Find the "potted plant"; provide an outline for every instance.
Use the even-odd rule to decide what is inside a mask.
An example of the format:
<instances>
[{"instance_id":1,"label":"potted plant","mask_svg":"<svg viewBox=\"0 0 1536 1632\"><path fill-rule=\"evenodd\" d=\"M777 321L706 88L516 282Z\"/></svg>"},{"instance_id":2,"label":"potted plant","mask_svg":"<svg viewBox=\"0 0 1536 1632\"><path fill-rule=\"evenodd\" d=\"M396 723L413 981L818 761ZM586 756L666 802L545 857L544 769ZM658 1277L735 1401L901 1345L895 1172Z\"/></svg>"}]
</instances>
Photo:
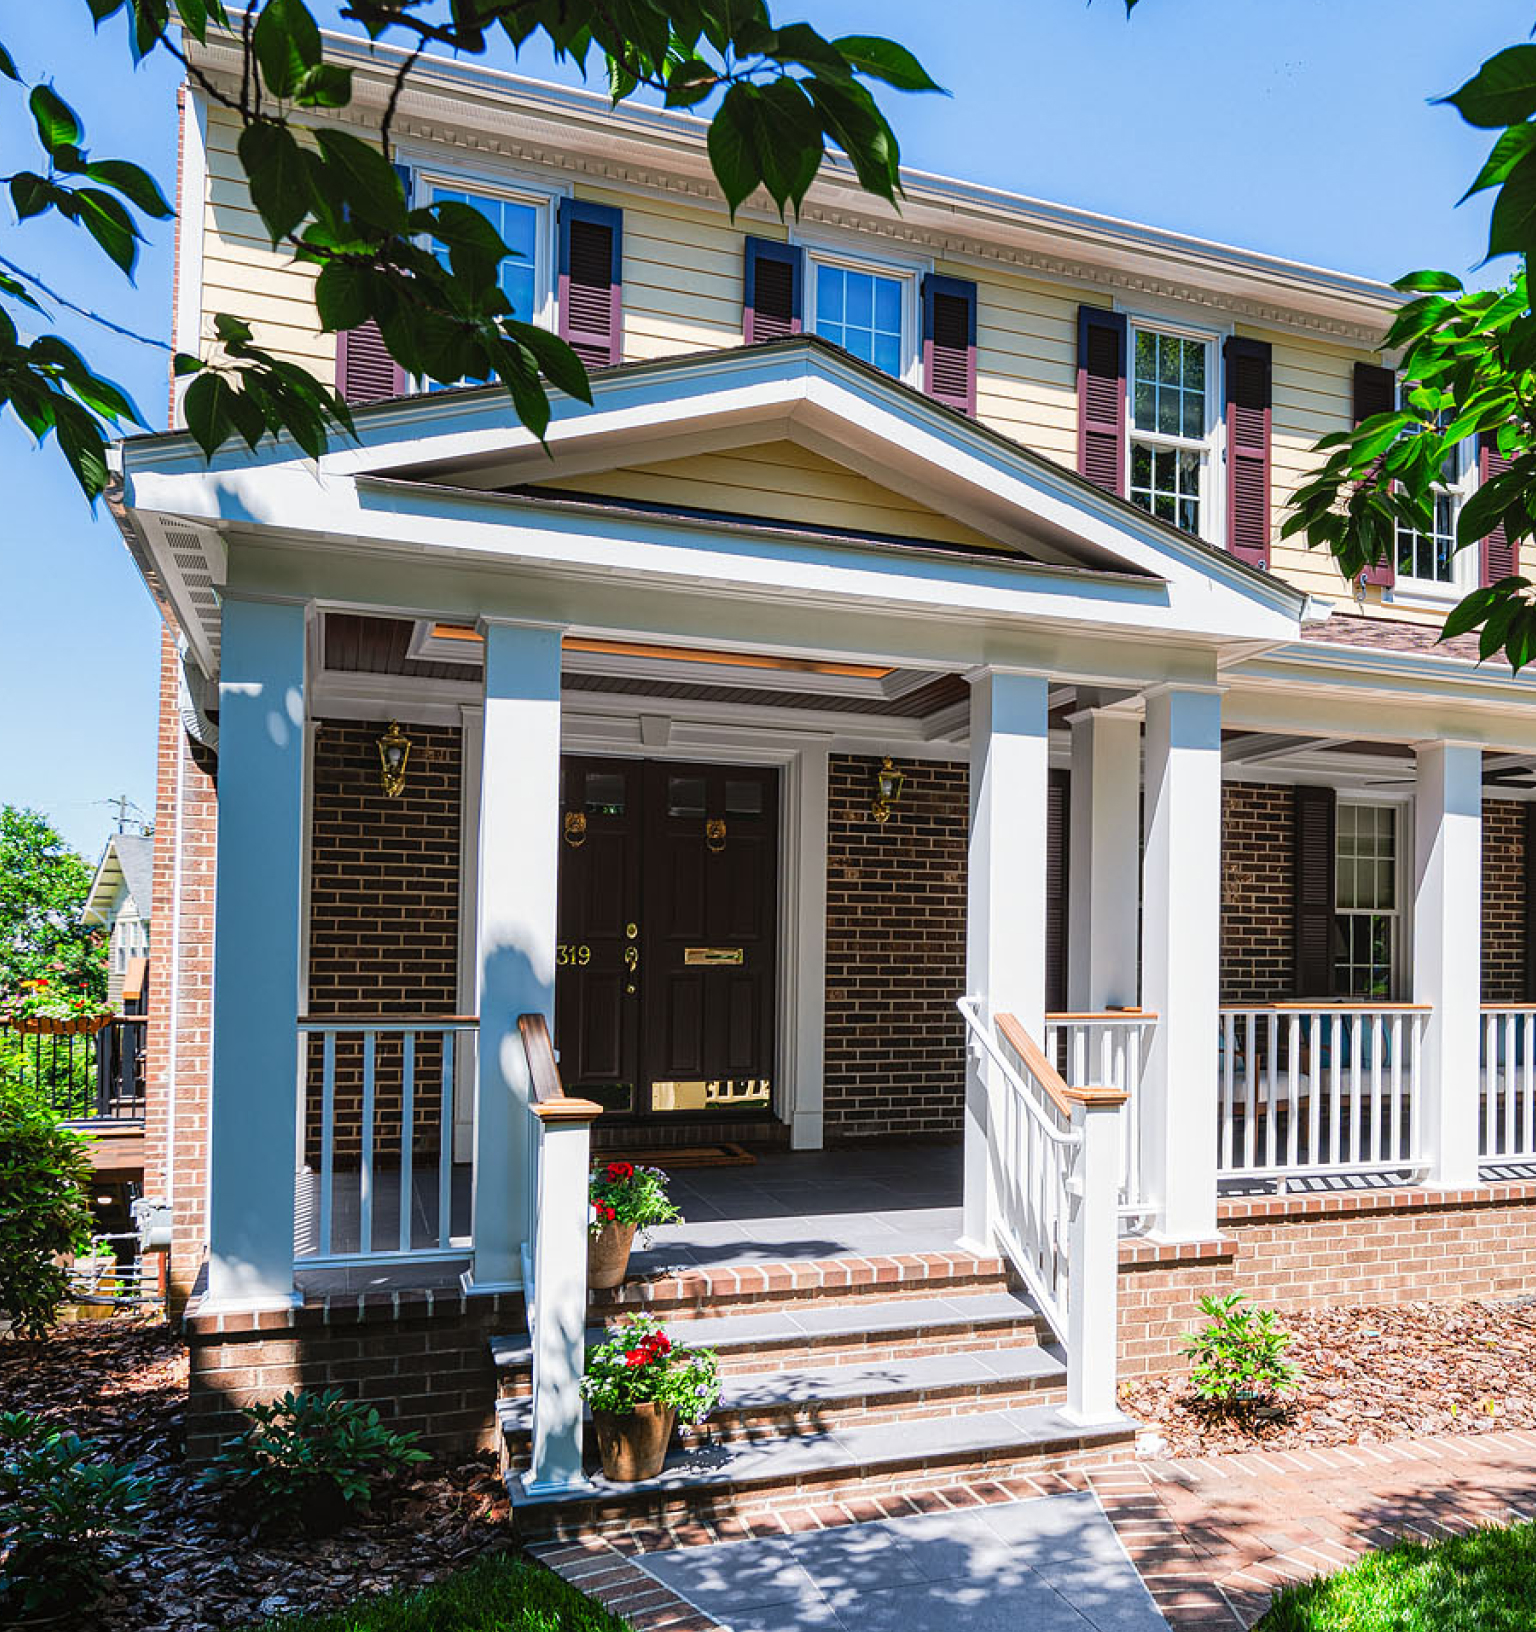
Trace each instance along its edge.
<instances>
[{"instance_id":1,"label":"potted plant","mask_svg":"<svg viewBox=\"0 0 1536 1632\"><path fill-rule=\"evenodd\" d=\"M595 1164L589 1179L590 1208L588 1286L597 1290L617 1287L624 1279L636 1231L681 1220L682 1215L668 1198L665 1174L657 1168L639 1167L626 1160Z\"/></svg>"},{"instance_id":2,"label":"potted plant","mask_svg":"<svg viewBox=\"0 0 1536 1632\"><path fill-rule=\"evenodd\" d=\"M720 1397L717 1358L712 1350L690 1349L672 1340L655 1316L638 1313L625 1319L606 1342L589 1349L580 1391L590 1406L604 1474L611 1480L628 1483L655 1477L660 1472L675 1423L701 1423Z\"/></svg>"},{"instance_id":3,"label":"potted plant","mask_svg":"<svg viewBox=\"0 0 1536 1632\"><path fill-rule=\"evenodd\" d=\"M12 1028L20 1034L63 1035L93 1034L103 1029L114 1016L111 1006L91 997L83 984L73 987L51 981L44 976L21 982L21 996L11 1007L9 1017Z\"/></svg>"}]
</instances>

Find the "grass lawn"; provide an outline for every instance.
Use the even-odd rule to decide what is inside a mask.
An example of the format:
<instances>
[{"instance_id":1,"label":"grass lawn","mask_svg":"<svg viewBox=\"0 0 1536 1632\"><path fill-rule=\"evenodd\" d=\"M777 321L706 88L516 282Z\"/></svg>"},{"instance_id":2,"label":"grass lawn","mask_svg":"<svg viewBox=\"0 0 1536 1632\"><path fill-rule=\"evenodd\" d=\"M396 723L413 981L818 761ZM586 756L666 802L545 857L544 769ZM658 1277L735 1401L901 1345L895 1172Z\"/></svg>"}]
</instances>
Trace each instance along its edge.
<instances>
[{"instance_id":1,"label":"grass lawn","mask_svg":"<svg viewBox=\"0 0 1536 1632\"><path fill-rule=\"evenodd\" d=\"M1333 1577L1285 1589L1277 1595L1255 1632L1516 1632L1536 1628L1536 1523L1503 1528L1487 1528L1432 1544L1404 1543L1370 1555Z\"/></svg>"},{"instance_id":2,"label":"grass lawn","mask_svg":"<svg viewBox=\"0 0 1536 1632\"><path fill-rule=\"evenodd\" d=\"M413 1592L388 1593L364 1599L348 1609L324 1614L291 1616L260 1622L259 1632L630 1632L627 1623L608 1613L548 1570L505 1555L481 1560L436 1585Z\"/></svg>"}]
</instances>

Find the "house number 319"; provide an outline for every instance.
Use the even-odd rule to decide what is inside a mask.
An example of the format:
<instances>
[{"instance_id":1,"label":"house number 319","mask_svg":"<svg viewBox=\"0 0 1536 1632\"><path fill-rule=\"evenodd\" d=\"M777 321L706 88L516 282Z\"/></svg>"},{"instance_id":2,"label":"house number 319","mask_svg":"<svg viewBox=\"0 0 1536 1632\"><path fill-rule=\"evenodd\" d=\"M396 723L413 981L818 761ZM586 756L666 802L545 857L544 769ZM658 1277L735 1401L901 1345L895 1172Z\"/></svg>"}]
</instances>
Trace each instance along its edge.
<instances>
[{"instance_id":1,"label":"house number 319","mask_svg":"<svg viewBox=\"0 0 1536 1632\"><path fill-rule=\"evenodd\" d=\"M557 947L557 965L561 967L585 967L590 964L592 953L591 947L585 944L579 945L561 942Z\"/></svg>"}]
</instances>

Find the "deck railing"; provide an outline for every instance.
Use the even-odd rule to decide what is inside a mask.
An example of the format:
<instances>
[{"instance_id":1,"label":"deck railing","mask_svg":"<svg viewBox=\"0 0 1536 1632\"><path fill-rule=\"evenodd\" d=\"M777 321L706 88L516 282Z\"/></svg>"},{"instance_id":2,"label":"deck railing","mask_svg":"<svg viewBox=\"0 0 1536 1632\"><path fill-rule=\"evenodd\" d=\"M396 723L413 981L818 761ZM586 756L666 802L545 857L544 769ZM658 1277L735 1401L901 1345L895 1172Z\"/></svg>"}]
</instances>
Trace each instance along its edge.
<instances>
[{"instance_id":1,"label":"deck railing","mask_svg":"<svg viewBox=\"0 0 1536 1632\"><path fill-rule=\"evenodd\" d=\"M295 1255L304 1266L344 1265L364 1260L458 1258L471 1251L468 1213L471 1164L455 1164L453 1151L454 1093L461 1073L472 1074L478 1023L474 1016L304 1017L299 1020L301 1096Z\"/></svg>"},{"instance_id":2,"label":"deck railing","mask_svg":"<svg viewBox=\"0 0 1536 1632\"><path fill-rule=\"evenodd\" d=\"M1050 1059L1012 1014L987 1015L983 999L969 996L957 1004L968 1028L972 1052L988 1094L988 1138L993 1197L991 1228L1068 1354L1068 1412L1082 1422L1116 1417L1116 1315L1122 1091L1105 1086L1067 1085Z\"/></svg>"},{"instance_id":3,"label":"deck railing","mask_svg":"<svg viewBox=\"0 0 1536 1632\"><path fill-rule=\"evenodd\" d=\"M1421 1169L1425 1162L1420 1147L1420 1067L1423 1031L1430 1009L1425 1005L1339 1002L1223 1007L1220 1014L1218 1171L1222 1177L1274 1179Z\"/></svg>"},{"instance_id":4,"label":"deck railing","mask_svg":"<svg viewBox=\"0 0 1536 1632\"><path fill-rule=\"evenodd\" d=\"M0 1021L0 1083L30 1091L63 1119L73 1121L138 1121L144 1117L145 1093L144 1057L147 1015L117 1015L97 1033L52 1034L18 1030L14 1024Z\"/></svg>"},{"instance_id":5,"label":"deck railing","mask_svg":"<svg viewBox=\"0 0 1536 1632\"><path fill-rule=\"evenodd\" d=\"M1117 1089L1127 1096L1119 1119L1121 1138L1120 1209L1122 1216L1141 1215L1139 1115L1142 1077L1159 1016L1139 1008L1090 1012L1059 1012L1046 1014L1045 1052L1069 1087L1100 1085Z\"/></svg>"},{"instance_id":6,"label":"deck railing","mask_svg":"<svg viewBox=\"0 0 1536 1632\"><path fill-rule=\"evenodd\" d=\"M1484 1005L1482 1015L1479 1152L1484 1163L1536 1161L1536 1004Z\"/></svg>"}]
</instances>

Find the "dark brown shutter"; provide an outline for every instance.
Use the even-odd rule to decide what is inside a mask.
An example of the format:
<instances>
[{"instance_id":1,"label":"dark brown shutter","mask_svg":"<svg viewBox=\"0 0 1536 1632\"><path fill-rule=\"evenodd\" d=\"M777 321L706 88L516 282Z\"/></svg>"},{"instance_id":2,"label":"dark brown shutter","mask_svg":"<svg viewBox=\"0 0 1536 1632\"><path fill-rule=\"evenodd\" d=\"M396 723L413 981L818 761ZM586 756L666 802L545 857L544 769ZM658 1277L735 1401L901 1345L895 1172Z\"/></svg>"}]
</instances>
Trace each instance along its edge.
<instances>
[{"instance_id":1,"label":"dark brown shutter","mask_svg":"<svg viewBox=\"0 0 1536 1632\"><path fill-rule=\"evenodd\" d=\"M1078 329L1078 431L1079 471L1089 482L1124 497L1126 480L1126 360L1127 326L1125 315L1091 306L1080 306Z\"/></svg>"},{"instance_id":2,"label":"dark brown shutter","mask_svg":"<svg viewBox=\"0 0 1536 1632\"><path fill-rule=\"evenodd\" d=\"M743 337L747 344L779 339L803 332L803 285L804 251L797 246L748 236L744 243L744 282Z\"/></svg>"},{"instance_id":3,"label":"dark brown shutter","mask_svg":"<svg viewBox=\"0 0 1536 1632\"><path fill-rule=\"evenodd\" d=\"M925 391L935 399L974 418L976 407L977 361L977 285L973 282L930 273L922 282L923 328L923 374Z\"/></svg>"},{"instance_id":4,"label":"dark brown shutter","mask_svg":"<svg viewBox=\"0 0 1536 1632\"><path fill-rule=\"evenodd\" d=\"M1524 803L1523 850L1521 859L1524 901L1523 988L1525 1002L1536 1002L1536 800Z\"/></svg>"},{"instance_id":5,"label":"dark brown shutter","mask_svg":"<svg viewBox=\"0 0 1536 1632\"><path fill-rule=\"evenodd\" d=\"M1068 955L1068 898L1070 802L1070 771L1060 768L1048 772L1046 915L1046 1011L1064 1011L1067 1007Z\"/></svg>"},{"instance_id":6,"label":"dark brown shutter","mask_svg":"<svg viewBox=\"0 0 1536 1632\"><path fill-rule=\"evenodd\" d=\"M1330 786L1296 785L1293 794L1294 936L1294 995L1299 998L1321 998L1333 995L1336 856L1336 793Z\"/></svg>"},{"instance_id":7,"label":"dark brown shutter","mask_svg":"<svg viewBox=\"0 0 1536 1632\"><path fill-rule=\"evenodd\" d=\"M405 395L409 387L404 369L396 362L387 349L377 323L371 318L359 328L337 333L336 392L351 406Z\"/></svg>"},{"instance_id":8,"label":"dark brown shutter","mask_svg":"<svg viewBox=\"0 0 1536 1632\"><path fill-rule=\"evenodd\" d=\"M559 332L590 368L607 367L620 361L622 318L622 212L616 208L568 198L560 205L558 276Z\"/></svg>"},{"instance_id":9,"label":"dark brown shutter","mask_svg":"<svg viewBox=\"0 0 1536 1632\"><path fill-rule=\"evenodd\" d=\"M1230 554L1250 565L1267 568L1269 561L1270 523L1271 348L1268 343L1232 336L1224 347L1225 366L1228 490L1227 547Z\"/></svg>"},{"instance_id":10,"label":"dark brown shutter","mask_svg":"<svg viewBox=\"0 0 1536 1632\"><path fill-rule=\"evenodd\" d=\"M1510 544L1503 524L1479 541L1480 571L1480 584L1485 587L1519 573L1518 549ZM1484 432L1478 437L1478 479L1480 484L1509 469L1511 462L1498 451L1496 434Z\"/></svg>"},{"instance_id":11,"label":"dark brown shutter","mask_svg":"<svg viewBox=\"0 0 1536 1632\"><path fill-rule=\"evenodd\" d=\"M1391 369L1358 362L1354 366L1353 389L1353 423L1357 426L1367 419L1380 414L1393 412L1397 406L1396 376ZM1363 582L1389 587L1395 583L1396 564L1394 552L1389 554L1363 572Z\"/></svg>"}]
</instances>

